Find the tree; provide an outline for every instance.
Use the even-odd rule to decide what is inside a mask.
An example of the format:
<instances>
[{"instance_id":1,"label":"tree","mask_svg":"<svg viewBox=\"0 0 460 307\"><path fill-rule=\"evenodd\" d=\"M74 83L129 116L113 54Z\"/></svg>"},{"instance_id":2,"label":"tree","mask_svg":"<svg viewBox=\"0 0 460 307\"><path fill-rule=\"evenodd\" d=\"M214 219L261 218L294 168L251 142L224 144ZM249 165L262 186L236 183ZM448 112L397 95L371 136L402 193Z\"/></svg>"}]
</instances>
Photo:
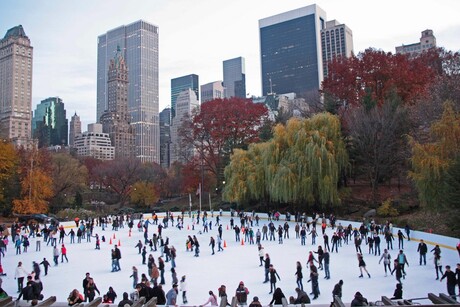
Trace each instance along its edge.
<instances>
[{"instance_id":1,"label":"tree","mask_svg":"<svg viewBox=\"0 0 460 307\"><path fill-rule=\"evenodd\" d=\"M52 171L51 175L53 180L53 188L55 195L54 195L57 202L62 201L65 197L62 196L65 194L70 196L74 194L78 191L82 191L87 186L88 178L88 172L85 166L81 164L79 160L66 153L56 153L51 155L52 161Z\"/></svg>"},{"instance_id":2,"label":"tree","mask_svg":"<svg viewBox=\"0 0 460 307\"><path fill-rule=\"evenodd\" d=\"M292 118L285 126L278 124L274 130L274 137L270 142L250 145L247 151L235 151L230 163L225 170L226 182L224 193L225 199L242 202L251 200L290 203L302 205L306 203L324 207L339 204L338 183L341 170L348 166L348 158L340 131L340 122L338 118L328 113L322 113L303 120Z\"/></svg>"},{"instance_id":3,"label":"tree","mask_svg":"<svg viewBox=\"0 0 460 307\"><path fill-rule=\"evenodd\" d=\"M446 102L444 106L444 111L440 120L434 122L431 127L431 135L433 141L422 144L410 137L410 142L412 149L412 155L411 159L412 169L409 176L414 182L419 194L419 198L422 204L432 209L439 210L443 207L443 201L446 190L446 185L453 185L449 180L449 169L452 174L455 170L455 162L460 151L460 117L459 113L455 111L451 102Z\"/></svg>"},{"instance_id":4,"label":"tree","mask_svg":"<svg viewBox=\"0 0 460 307\"><path fill-rule=\"evenodd\" d=\"M144 181L137 181L133 186L130 193L130 198L132 202L143 208L148 208L152 204L156 203L159 199L154 184Z\"/></svg>"},{"instance_id":5,"label":"tree","mask_svg":"<svg viewBox=\"0 0 460 307\"><path fill-rule=\"evenodd\" d=\"M193 160L195 164L197 163L202 164L205 172L209 172L215 179L218 189L223 179L223 171L229 160L230 156L236 148L241 148L246 149L249 144L259 140L259 130L268 114L266 107L262 104L254 104L251 100L233 97L229 99L217 99L206 102L201 105L200 111L192 116L189 121L185 121L179 132L184 141L195 148L196 154Z\"/></svg>"},{"instance_id":6,"label":"tree","mask_svg":"<svg viewBox=\"0 0 460 307\"><path fill-rule=\"evenodd\" d=\"M361 107L353 109L346 118L349 138L350 150L350 157L355 163L356 169L354 171L365 174L372 187L373 197L374 204L377 200L377 193L379 184L384 180L388 180L397 175L405 161L405 153L406 143L405 136L409 131L410 125L407 111L401 104L400 100L394 93L393 97L387 99L386 103L380 108L370 101L366 103Z\"/></svg>"},{"instance_id":7,"label":"tree","mask_svg":"<svg viewBox=\"0 0 460 307\"><path fill-rule=\"evenodd\" d=\"M2 188L0 190L0 203L4 209L8 207L9 200L11 196L11 191L10 187L13 186L16 179L16 175L19 161L17 155L17 153L12 143L5 140L0 140L0 184Z\"/></svg>"},{"instance_id":8,"label":"tree","mask_svg":"<svg viewBox=\"0 0 460 307\"><path fill-rule=\"evenodd\" d=\"M51 177L48 175L50 172L50 159L49 154L45 149L37 150L35 147L30 150L21 149L19 152L20 160L20 167L21 195L22 199L17 199L13 200L13 212L22 214L43 213L48 212L48 200L55 194L52 188L53 184Z\"/></svg>"},{"instance_id":9,"label":"tree","mask_svg":"<svg viewBox=\"0 0 460 307\"><path fill-rule=\"evenodd\" d=\"M334 110L334 107L331 108L331 102L335 100L337 105L345 109L349 107L360 106L364 96L371 94L372 99L376 101L378 105L382 105L390 92L394 90L402 100L404 104L413 104L417 99L426 95L429 86L435 79L437 72L434 68L434 64L436 56L432 54L411 58L406 55L386 53L382 51L373 49L368 49L356 56L352 56L348 58L342 57L334 59L328 66L328 75L322 83L322 91L333 97L328 100L327 108Z\"/></svg>"}]
</instances>

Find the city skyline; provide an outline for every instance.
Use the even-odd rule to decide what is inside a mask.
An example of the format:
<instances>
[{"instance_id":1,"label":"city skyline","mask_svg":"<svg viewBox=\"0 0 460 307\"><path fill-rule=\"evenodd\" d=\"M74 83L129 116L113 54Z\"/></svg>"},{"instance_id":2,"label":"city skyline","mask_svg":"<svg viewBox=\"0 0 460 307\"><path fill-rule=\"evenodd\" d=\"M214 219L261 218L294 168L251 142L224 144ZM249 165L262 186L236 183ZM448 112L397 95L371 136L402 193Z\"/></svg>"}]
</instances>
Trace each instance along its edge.
<instances>
[{"instance_id":1,"label":"city skyline","mask_svg":"<svg viewBox=\"0 0 460 307\"><path fill-rule=\"evenodd\" d=\"M32 110L46 97L59 96L64 100L68 114L77 113L81 118L83 128L96 119L97 37L110 29L142 19L160 27L160 60L159 68L160 74L160 111L170 105L170 79L193 73L200 77L200 85L222 79L222 61L241 56L246 59L246 82L247 94L261 96L260 55L258 20L267 17L313 4L320 6L327 14L327 20L338 19L353 31L354 49L356 54L370 47L394 53L396 46L418 42L422 31L429 29L433 30L438 46L454 51L460 51L460 42L457 38L460 31L460 21L456 16L460 3L456 1L415 1L374 3L365 1L348 1L326 0L309 2L294 0L287 3L273 0L247 3L243 1L202 1L193 4L186 1L139 1L135 7L120 1L114 1L108 6L105 2L62 3L56 0L40 3L23 0L6 0L1 3L0 18L0 30L2 37L8 29L22 24L34 48ZM98 22L76 23L80 20L95 20ZM215 13L203 15L203 11Z\"/></svg>"}]
</instances>

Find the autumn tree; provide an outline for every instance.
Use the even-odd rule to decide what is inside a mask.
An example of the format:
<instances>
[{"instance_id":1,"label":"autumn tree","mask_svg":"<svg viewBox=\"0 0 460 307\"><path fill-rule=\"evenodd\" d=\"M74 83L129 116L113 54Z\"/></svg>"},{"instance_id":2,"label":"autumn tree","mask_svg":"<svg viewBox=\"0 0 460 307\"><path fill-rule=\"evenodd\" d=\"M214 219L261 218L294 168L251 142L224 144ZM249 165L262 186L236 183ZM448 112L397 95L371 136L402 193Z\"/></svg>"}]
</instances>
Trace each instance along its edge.
<instances>
[{"instance_id":1,"label":"autumn tree","mask_svg":"<svg viewBox=\"0 0 460 307\"><path fill-rule=\"evenodd\" d=\"M460 150L460 117L459 112L455 112L452 102L446 102L444 106L444 111L442 117L431 126L431 131L432 141L421 144L411 137L410 142L412 149L412 155L411 159L412 169L409 175L414 182L419 194L419 198L422 204L432 209L439 210L444 206L443 201L450 189L446 189L446 185L453 185L449 178L455 173L455 169Z\"/></svg>"},{"instance_id":2,"label":"autumn tree","mask_svg":"<svg viewBox=\"0 0 460 307\"><path fill-rule=\"evenodd\" d=\"M45 149L37 150L35 147L29 150L21 149L19 153L20 159L20 164L21 198L13 200L13 212L23 214L40 213L44 213L48 212L49 208L48 206L50 198L54 195L52 178L48 175L51 171L49 154Z\"/></svg>"},{"instance_id":3,"label":"autumn tree","mask_svg":"<svg viewBox=\"0 0 460 307\"><path fill-rule=\"evenodd\" d=\"M215 178L214 182L220 187L223 177L223 171L228 162L230 156L236 148L246 149L249 144L259 140L259 130L266 118L268 113L266 107L262 104L254 104L251 100L233 97L228 99L216 99L203 103L199 111L191 117L189 121L185 121L179 132L184 141L192 145L195 149L196 154L193 160L195 164L203 165L204 172L209 173Z\"/></svg>"},{"instance_id":4,"label":"autumn tree","mask_svg":"<svg viewBox=\"0 0 460 307\"><path fill-rule=\"evenodd\" d=\"M142 208L149 208L153 204L157 202L159 198L158 197L154 184L150 182L142 181L137 181L132 187L130 192L130 196L131 202Z\"/></svg>"},{"instance_id":5,"label":"autumn tree","mask_svg":"<svg viewBox=\"0 0 460 307\"><path fill-rule=\"evenodd\" d=\"M0 194L0 205L3 210L10 208L12 197L16 196L17 192L13 188L18 182L17 173L19 160L17 156L17 153L12 143L5 140L0 140L0 187L1 185Z\"/></svg>"},{"instance_id":6,"label":"autumn tree","mask_svg":"<svg viewBox=\"0 0 460 307\"><path fill-rule=\"evenodd\" d=\"M127 203L132 187L139 179L139 172L143 166L139 159L121 158L119 159L111 160L99 165L94 171L96 176L101 184L101 188L116 195L119 203L123 205Z\"/></svg>"},{"instance_id":7,"label":"autumn tree","mask_svg":"<svg viewBox=\"0 0 460 307\"><path fill-rule=\"evenodd\" d=\"M274 138L269 142L251 145L247 151L235 151L230 163L225 170L226 182L224 193L225 198L234 201L242 202L250 200L265 201L297 204L302 206L306 204L324 208L331 205L337 205L341 202L338 191L338 183L341 170L348 166L348 156L342 139L339 118L328 113L320 113L309 119L290 119L286 125L277 125L274 130Z\"/></svg>"},{"instance_id":8,"label":"autumn tree","mask_svg":"<svg viewBox=\"0 0 460 307\"><path fill-rule=\"evenodd\" d=\"M355 168L353 171L358 174L364 174L369 181L372 187L373 197L373 201L377 203L377 193L379 185L384 181L388 181L393 177L399 175L406 159L405 153L406 143L405 135L409 132L410 127L409 123L407 110L402 106L399 98L394 93L380 108L370 99L360 107L353 108L346 118L347 123L350 158L354 163Z\"/></svg>"},{"instance_id":9,"label":"autumn tree","mask_svg":"<svg viewBox=\"0 0 460 307\"><path fill-rule=\"evenodd\" d=\"M329 94L327 107L331 109L360 106L365 96L370 94L372 99L376 101L379 106L383 104L386 98L391 91L395 91L397 95L401 98L404 104L409 104L413 103L420 97L426 95L429 86L434 80L437 74L434 64L430 66L429 64L434 62L435 57L431 54L413 58L406 55L398 54L394 55L380 50L368 49L356 56L353 55L348 58L342 57L334 59L328 66L328 75L322 83L322 93ZM330 107L335 104L335 107Z\"/></svg>"},{"instance_id":10,"label":"autumn tree","mask_svg":"<svg viewBox=\"0 0 460 307\"><path fill-rule=\"evenodd\" d=\"M53 188L54 192L55 206L60 206L65 205L66 199L66 195L70 197L75 195L75 193L80 192L86 188L88 172L85 166L77 159L66 153L56 153L51 155L52 161L52 170L51 174L53 181Z\"/></svg>"}]
</instances>

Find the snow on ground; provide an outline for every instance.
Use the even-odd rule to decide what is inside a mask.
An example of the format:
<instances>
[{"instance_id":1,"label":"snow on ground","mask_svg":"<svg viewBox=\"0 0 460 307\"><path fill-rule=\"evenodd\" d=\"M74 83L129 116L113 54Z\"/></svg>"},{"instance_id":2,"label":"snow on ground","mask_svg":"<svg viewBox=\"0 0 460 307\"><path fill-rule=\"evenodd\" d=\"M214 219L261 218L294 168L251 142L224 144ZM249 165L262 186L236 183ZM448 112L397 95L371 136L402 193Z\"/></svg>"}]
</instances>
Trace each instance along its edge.
<instances>
[{"instance_id":1,"label":"snow on ground","mask_svg":"<svg viewBox=\"0 0 460 307\"><path fill-rule=\"evenodd\" d=\"M176 270L179 281L181 276L186 275L188 287L188 305L198 305L207 301L209 289L217 295L220 284L226 285L229 299L234 295L239 282L243 281L250 292L248 299L249 303L257 295L263 305L268 305L272 297L269 283L264 284L264 268L259 266L258 246L235 240L234 230L228 228L230 216L225 211L221 223L223 227L223 238L227 246L223 252L217 252L212 256L209 244L210 236L217 237L217 227L213 226L208 233L198 234L202 229L201 224L192 231L192 218L184 218L184 229L169 227L163 230L163 237L169 237L170 243L177 249ZM70 238L65 238L69 262L50 267L48 276L44 276L42 267L43 293L45 297L53 295L57 296L57 300L65 302L71 290L75 288L82 291L82 281L88 271L103 295L111 285L118 294L117 304L121 299L123 292L132 292L131 267L136 266L140 273L147 273L147 266L142 264L142 259L135 246L139 240L143 240L143 233L137 231L137 221L130 238L127 226L117 231L111 231L111 226L104 231L96 226L93 234L105 235L106 242L101 242L101 250L95 250L95 238L88 244L85 239L81 244L69 244ZM350 303L356 291L360 291L370 301L380 300L381 295L392 296L396 285L395 276L384 277L383 263L378 263L380 257L368 254L366 245L362 245L364 257L371 278L359 278L359 269L354 245L350 243L339 248L339 253L330 253L330 280L324 279L324 271L320 271L319 286L321 294L314 304L329 304L332 300L332 289L340 279L344 280L342 301ZM455 248L459 238L448 238L414 231L415 240L404 241L404 250L410 265L406 268L407 276L403 283L404 298L427 297L427 293L446 293L446 281L440 282L436 280L432 253L427 254L427 266L420 266L417 248L420 238L436 243L449 243L441 245L443 266L450 264L453 269L459 261L459 256ZM318 245L323 245L322 237L318 237L316 246L311 246L311 237L307 236L307 246L301 246L300 239L295 239L294 222L290 222L290 239L285 239L283 244L273 241L261 241L281 279L277 284L283 291L287 298L291 295L295 297L296 279L296 261L301 261L303 268L303 280L304 288L307 293L311 293L311 283L307 283L309 272L306 263L309 250L316 251ZM27 271L32 271L32 261L41 262L45 256L53 266L52 247L42 243L41 251L35 252L35 239L31 238L29 252L19 255L15 255L14 245L10 242L6 255L2 260L4 270L7 275L3 277L3 287L8 294L16 296L17 284L14 278L14 272L18 262L22 261ZM113 243L121 243L121 272L111 272L111 257L109 240L112 236ZM185 242L188 235L196 235L200 243L200 257L194 257L192 252L186 252ZM171 288L170 261L166 265L164 292ZM254 225L254 233L266 223L266 214L259 214L262 218L258 227ZM157 226L149 225L149 236L157 232ZM398 251L396 239L391 254L394 259ZM65 222L67 232L76 225L72 222ZM157 263L161 251L152 252ZM327 233L331 239L334 230L329 227ZM386 246L382 235L381 250ZM284 224L284 218L274 225ZM435 246L428 244L429 251ZM215 223L215 218L207 217ZM240 219L234 218L238 225ZM349 222L338 221L345 225ZM182 303L181 294L178 302Z\"/></svg>"}]
</instances>

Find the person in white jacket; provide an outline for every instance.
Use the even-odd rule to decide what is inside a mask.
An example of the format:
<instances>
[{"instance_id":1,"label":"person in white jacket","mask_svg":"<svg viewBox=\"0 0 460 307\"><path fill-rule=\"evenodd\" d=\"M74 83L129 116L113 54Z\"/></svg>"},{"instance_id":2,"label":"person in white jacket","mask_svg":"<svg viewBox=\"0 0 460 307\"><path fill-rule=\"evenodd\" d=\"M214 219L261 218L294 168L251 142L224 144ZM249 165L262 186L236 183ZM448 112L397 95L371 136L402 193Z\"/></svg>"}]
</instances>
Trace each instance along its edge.
<instances>
[{"instance_id":1,"label":"person in white jacket","mask_svg":"<svg viewBox=\"0 0 460 307\"><path fill-rule=\"evenodd\" d=\"M20 293L22 291L24 278L29 274L27 272L22 265L22 262L19 262L17 267L15 271L15 279L17 279L18 287L18 291L16 292Z\"/></svg>"},{"instance_id":2,"label":"person in white jacket","mask_svg":"<svg viewBox=\"0 0 460 307\"><path fill-rule=\"evenodd\" d=\"M188 303L186 295L187 290L187 286L186 277L185 275L181 277L180 284L180 291L182 292L182 296L183 304L187 304Z\"/></svg>"},{"instance_id":3,"label":"person in white jacket","mask_svg":"<svg viewBox=\"0 0 460 307\"><path fill-rule=\"evenodd\" d=\"M263 262L265 254L265 251L262 245L259 244L258 248L258 252L259 256L260 264L259 266L263 266Z\"/></svg>"},{"instance_id":4,"label":"person in white jacket","mask_svg":"<svg viewBox=\"0 0 460 307\"><path fill-rule=\"evenodd\" d=\"M209 295L210 295L208 299L204 304L198 306L200 307L207 306L205 305L210 304L212 306L218 306L217 300L217 296L212 292L214 291L209 291Z\"/></svg>"}]
</instances>

